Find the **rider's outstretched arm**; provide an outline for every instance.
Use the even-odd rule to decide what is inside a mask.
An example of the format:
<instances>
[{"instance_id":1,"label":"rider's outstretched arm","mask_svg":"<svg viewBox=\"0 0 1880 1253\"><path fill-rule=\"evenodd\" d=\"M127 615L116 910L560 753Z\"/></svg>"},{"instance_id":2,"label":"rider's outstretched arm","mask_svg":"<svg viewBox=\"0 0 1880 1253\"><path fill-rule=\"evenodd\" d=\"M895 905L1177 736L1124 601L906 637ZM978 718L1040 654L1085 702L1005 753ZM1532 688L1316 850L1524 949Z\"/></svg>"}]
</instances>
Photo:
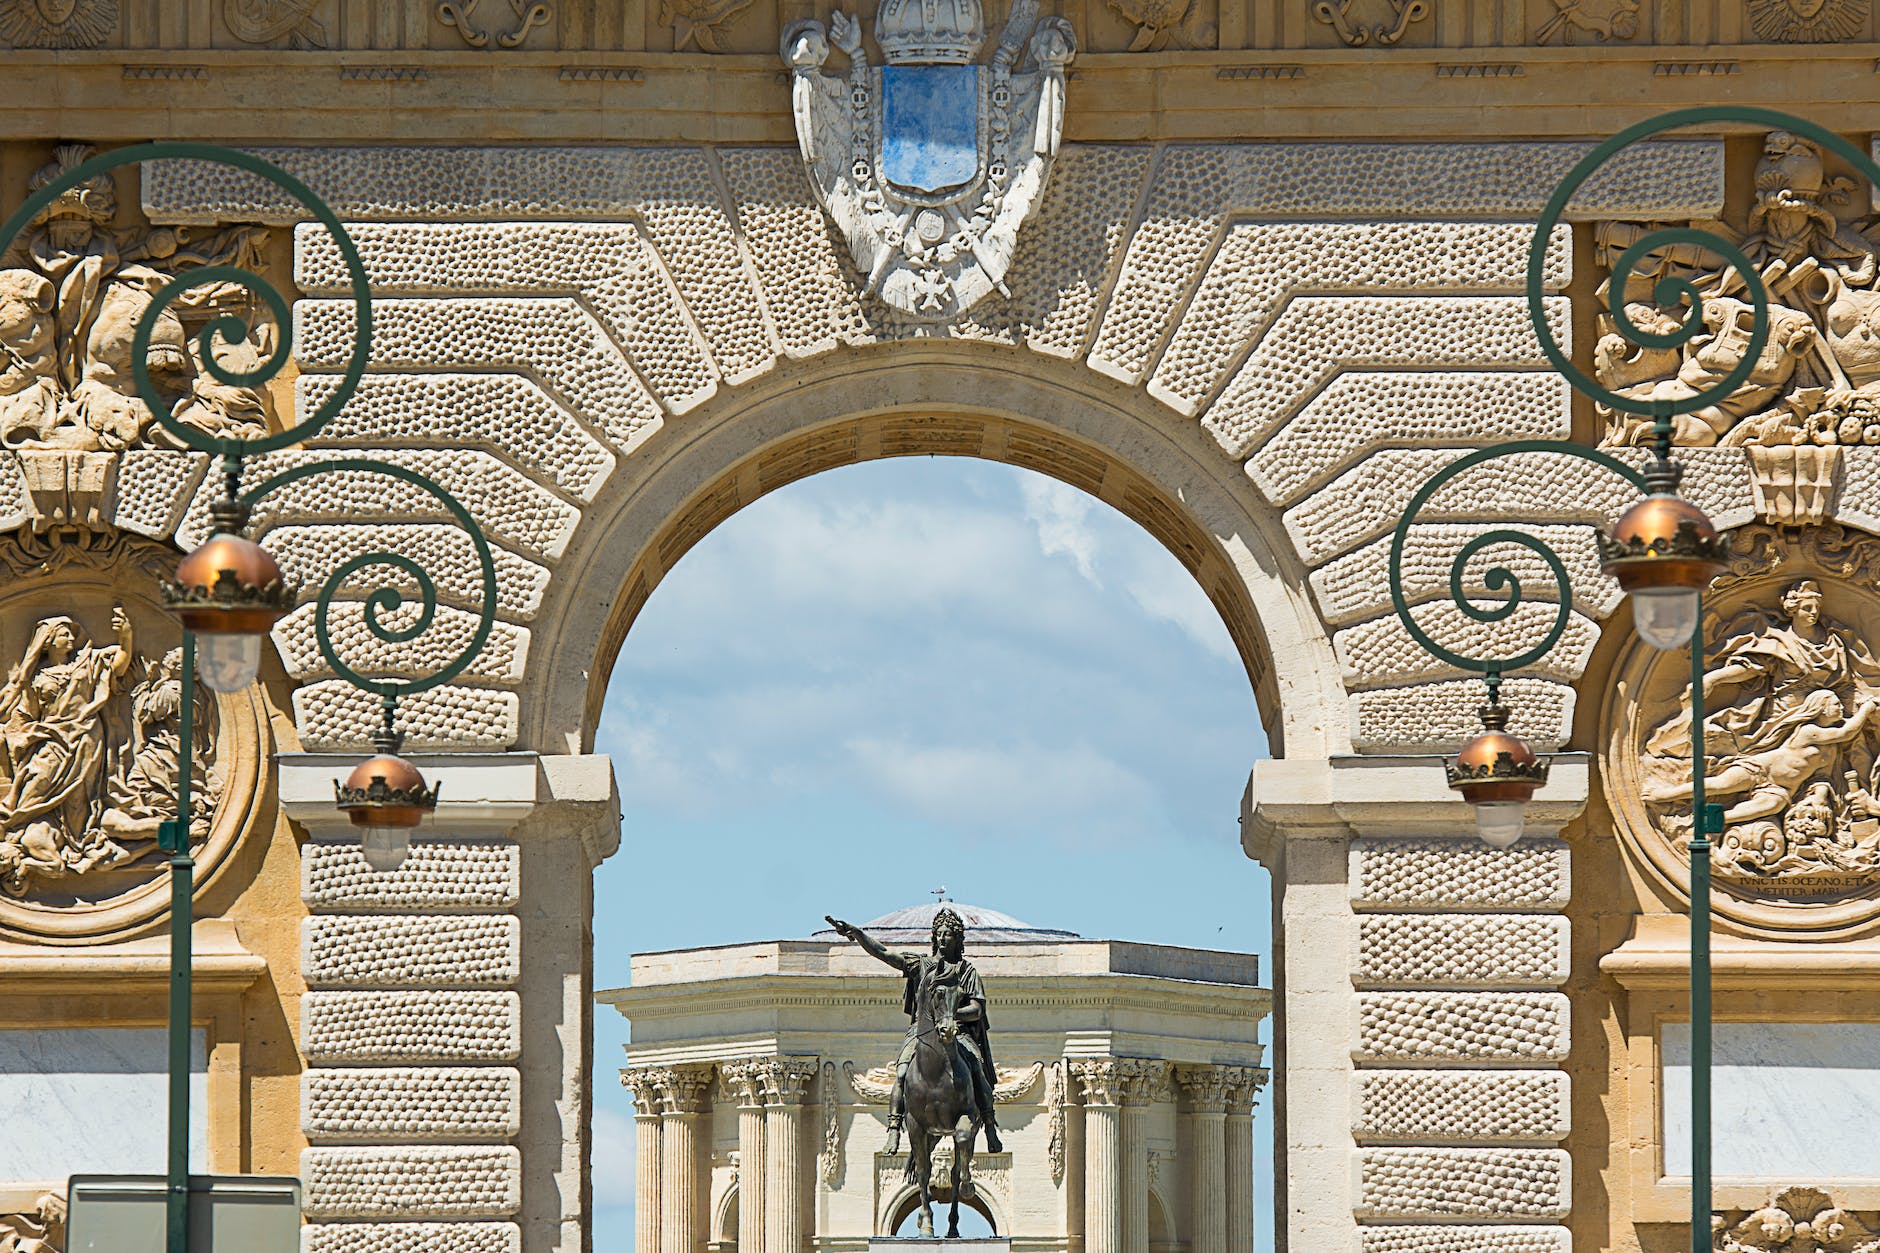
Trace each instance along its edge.
<instances>
[{"instance_id":1,"label":"rider's outstretched arm","mask_svg":"<svg viewBox=\"0 0 1880 1253\"><path fill-rule=\"evenodd\" d=\"M829 916L824 917L838 933L855 942L874 958L904 973L909 969L910 959L907 955L895 953L886 948L860 928Z\"/></svg>"}]
</instances>

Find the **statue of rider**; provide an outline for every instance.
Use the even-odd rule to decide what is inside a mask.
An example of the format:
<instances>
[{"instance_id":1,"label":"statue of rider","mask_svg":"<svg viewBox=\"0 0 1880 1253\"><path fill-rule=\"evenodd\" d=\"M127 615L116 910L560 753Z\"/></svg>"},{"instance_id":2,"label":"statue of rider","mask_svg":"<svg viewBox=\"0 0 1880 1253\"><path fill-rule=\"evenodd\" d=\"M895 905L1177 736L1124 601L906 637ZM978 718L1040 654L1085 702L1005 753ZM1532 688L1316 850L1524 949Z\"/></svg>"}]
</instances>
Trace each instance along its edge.
<instances>
[{"instance_id":1,"label":"statue of rider","mask_svg":"<svg viewBox=\"0 0 1880 1253\"><path fill-rule=\"evenodd\" d=\"M915 1053L916 1037L913 1024L920 998L939 986L958 986L955 1015L960 1026L959 1047L967 1055L974 1082L975 1097L989 1152L1002 1152L996 1121L993 1094L996 1081L989 1040L985 990L974 965L964 957L965 926L960 916L951 908L942 908L933 919L930 955L892 952L855 925L826 916L826 920L841 936L855 942L876 959L900 971L905 981L903 1007L911 1022L896 1065L896 1075L890 1099L888 1153L897 1153L906 1112L905 1093L906 1073Z\"/></svg>"}]
</instances>

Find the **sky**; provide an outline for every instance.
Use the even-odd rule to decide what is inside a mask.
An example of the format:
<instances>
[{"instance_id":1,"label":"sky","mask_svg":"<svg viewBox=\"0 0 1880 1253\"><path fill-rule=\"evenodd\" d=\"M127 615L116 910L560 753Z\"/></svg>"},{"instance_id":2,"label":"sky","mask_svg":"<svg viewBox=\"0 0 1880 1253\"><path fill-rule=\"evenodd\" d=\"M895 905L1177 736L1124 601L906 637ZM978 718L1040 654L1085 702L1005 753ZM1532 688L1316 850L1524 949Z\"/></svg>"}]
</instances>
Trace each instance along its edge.
<instances>
[{"instance_id":1,"label":"sky","mask_svg":"<svg viewBox=\"0 0 1880 1253\"><path fill-rule=\"evenodd\" d=\"M809 935L825 913L860 921L932 899L931 889L1041 925L1101 937L1269 954L1269 877L1239 850L1237 816L1249 769L1267 751L1249 683L1218 616L1185 569L1137 525L1083 492L1023 469L962 458L886 460L825 472L759 499L701 541L654 592L626 639L611 679L596 750L612 756L623 808L622 849L596 873L595 987L626 986L630 953ZM617 1079L629 1025L606 1006L597 1007L593 1165L596 1253L632 1251L632 1105ZM1271 1102L1263 1098L1255 1126L1260 1247L1270 1237ZM963 864L940 874L877 851L905 840L956 845Z\"/></svg>"}]
</instances>

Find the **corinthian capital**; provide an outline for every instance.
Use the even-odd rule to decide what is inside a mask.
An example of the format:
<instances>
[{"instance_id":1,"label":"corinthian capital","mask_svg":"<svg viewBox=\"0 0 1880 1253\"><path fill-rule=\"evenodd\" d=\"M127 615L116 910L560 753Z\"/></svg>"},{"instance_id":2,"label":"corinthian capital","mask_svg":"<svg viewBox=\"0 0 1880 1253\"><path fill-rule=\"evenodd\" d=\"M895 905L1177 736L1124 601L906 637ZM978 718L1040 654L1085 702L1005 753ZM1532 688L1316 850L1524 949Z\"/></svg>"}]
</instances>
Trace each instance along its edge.
<instances>
[{"instance_id":1,"label":"corinthian capital","mask_svg":"<svg viewBox=\"0 0 1880 1253\"><path fill-rule=\"evenodd\" d=\"M664 1067L635 1067L621 1070L620 1077L622 1085L632 1092L637 1115L641 1117L657 1117L662 1111L664 1104L664 1093L670 1082L671 1070Z\"/></svg>"},{"instance_id":2,"label":"corinthian capital","mask_svg":"<svg viewBox=\"0 0 1880 1253\"><path fill-rule=\"evenodd\" d=\"M720 1064L719 1073L726 1099L735 1101L743 1108L761 1107L765 1101L765 1091L762 1069L764 1059L738 1059Z\"/></svg>"},{"instance_id":3,"label":"corinthian capital","mask_svg":"<svg viewBox=\"0 0 1880 1253\"><path fill-rule=\"evenodd\" d=\"M1230 1080L1225 1068L1212 1065L1177 1065L1172 1073L1186 1105L1196 1112L1220 1112L1226 1107Z\"/></svg>"},{"instance_id":4,"label":"corinthian capital","mask_svg":"<svg viewBox=\"0 0 1880 1253\"><path fill-rule=\"evenodd\" d=\"M1232 1113L1247 1113L1256 1101L1259 1093L1268 1084L1269 1072L1266 1068L1250 1067L1219 1067L1226 1083L1226 1096L1228 1111Z\"/></svg>"},{"instance_id":5,"label":"corinthian capital","mask_svg":"<svg viewBox=\"0 0 1880 1253\"><path fill-rule=\"evenodd\" d=\"M1167 1081L1169 1063L1150 1059L1126 1058L1086 1058L1071 1061L1071 1073L1079 1082L1085 1104L1101 1105L1140 1104L1153 1099Z\"/></svg>"},{"instance_id":6,"label":"corinthian capital","mask_svg":"<svg viewBox=\"0 0 1880 1253\"><path fill-rule=\"evenodd\" d=\"M714 1079L711 1066L677 1066L666 1069L666 1077L662 1085L667 1112L686 1114L703 1112Z\"/></svg>"},{"instance_id":7,"label":"corinthian capital","mask_svg":"<svg viewBox=\"0 0 1880 1253\"><path fill-rule=\"evenodd\" d=\"M811 1083L817 1078L820 1067L820 1057L791 1057L787 1056L761 1059L756 1062L767 1098L771 1104L798 1105L804 1101Z\"/></svg>"}]
</instances>

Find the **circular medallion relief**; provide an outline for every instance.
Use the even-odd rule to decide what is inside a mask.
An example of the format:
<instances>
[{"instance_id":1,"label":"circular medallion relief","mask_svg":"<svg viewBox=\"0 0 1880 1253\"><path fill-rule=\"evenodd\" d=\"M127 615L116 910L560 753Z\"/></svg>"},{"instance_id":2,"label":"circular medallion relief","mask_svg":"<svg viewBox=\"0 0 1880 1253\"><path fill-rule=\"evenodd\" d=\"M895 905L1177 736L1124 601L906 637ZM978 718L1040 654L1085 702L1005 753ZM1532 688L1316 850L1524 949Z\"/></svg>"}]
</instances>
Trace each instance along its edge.
<instances>
[{"instance_id":1,"label":"circular medallion relief","mask_svg":"<svg viewBox=\"0 0 1880 1253\"><path fill-rule=\"evenodd\" d=\"M1760 933L1835 932L1880 916L1880 654L1866 642L1880 637L1880 539L1838 525L1783 533L1760 526L1734 532L1732 568L1714 584L1705 605L1705 799L1723 807L1724 829L1712 837L1713 907L1717 913ZM1624 835L1662 881L1688 900L1693 771L1690 663L1685 651L1661 652L1634 641L1620 662L1618 683L1606 709L1608 794Z\"/></svg>"},{"instance_id":2,"label":"circular medallion relief","mask_svg":"<svg viewBox=\"0 0 1880 1253\"><path fill-rule=\"evenodd\" d=\"M87 535L77 540L0 537L0 767L0 937L81 944L122 936L165 914L169 903L167 858L158 847L158 824L175 816L181 742L181 630L155 603L156 580L175 563L172 551L134 537ZM188 825L199 890L222 868L252 809L267 728L264 709L253 691L219 698L199 684L195 691L193 793Z\"/></svg>"}]
</instances>

